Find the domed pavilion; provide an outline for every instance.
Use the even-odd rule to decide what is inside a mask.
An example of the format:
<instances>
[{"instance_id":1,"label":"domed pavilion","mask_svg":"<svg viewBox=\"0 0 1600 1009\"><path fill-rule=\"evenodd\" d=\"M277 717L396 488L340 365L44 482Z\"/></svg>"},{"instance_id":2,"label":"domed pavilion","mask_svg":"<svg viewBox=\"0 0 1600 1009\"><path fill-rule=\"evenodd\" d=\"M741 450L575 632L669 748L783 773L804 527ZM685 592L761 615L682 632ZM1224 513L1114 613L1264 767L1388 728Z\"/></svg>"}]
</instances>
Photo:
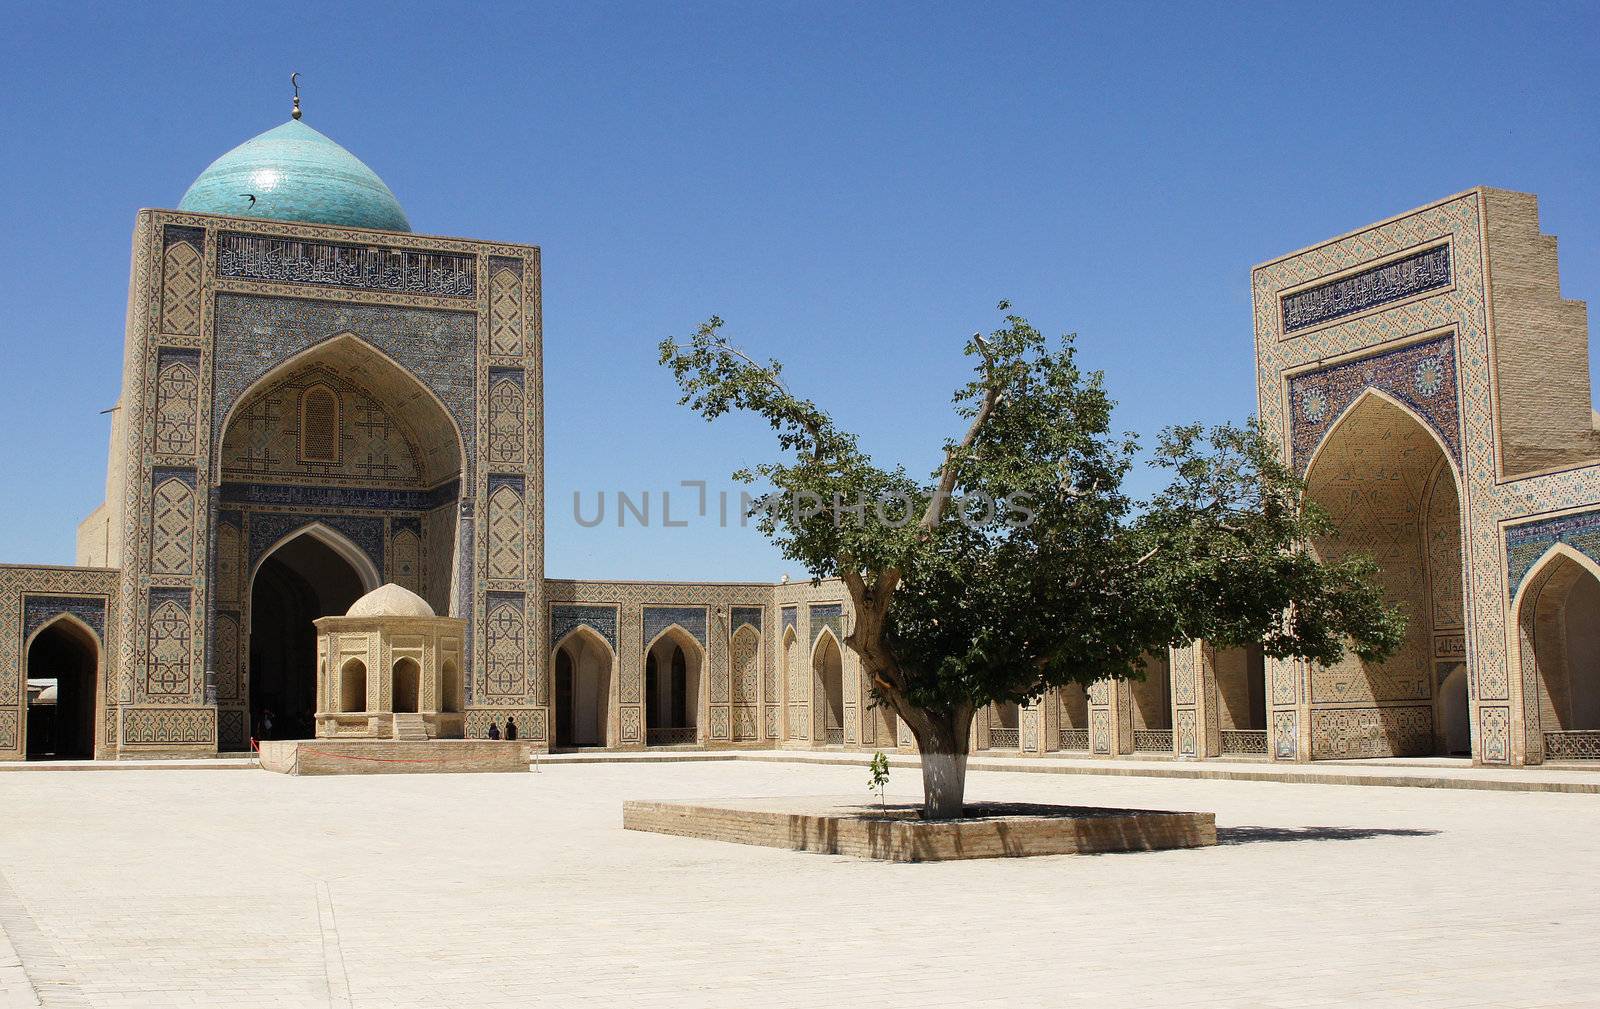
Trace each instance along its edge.
<instances>
[{"instance_id":1,"label":"domed pavilion","mask_svg":"<svg viewBox=\"0 0 1600 1009\"><path fill-rule=\"evenodd\" d=\"M416 593L390 582L359 598L344 615L315 619L317 634L317 698L316 733L318 737L398 739L460 738L463 734L463 643L467 625L463 619L437 616L429 603Z\"/></svg>"}]
</instances>

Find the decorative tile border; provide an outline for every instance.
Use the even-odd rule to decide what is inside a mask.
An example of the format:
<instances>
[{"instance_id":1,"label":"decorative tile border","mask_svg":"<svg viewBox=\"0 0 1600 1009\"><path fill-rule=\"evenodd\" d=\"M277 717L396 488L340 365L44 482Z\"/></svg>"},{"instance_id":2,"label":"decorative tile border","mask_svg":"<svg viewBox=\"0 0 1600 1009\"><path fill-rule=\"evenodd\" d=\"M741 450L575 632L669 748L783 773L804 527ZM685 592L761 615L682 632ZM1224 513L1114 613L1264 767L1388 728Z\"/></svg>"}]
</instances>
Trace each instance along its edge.
<instances>
[{"instance_id":1,"label":"decorative tile border","mask_svg":"<svg viewBox=\"0 0 1600 1009\"><path fill-rule=\"evenodd\" d=\"M1448 243L1437 246L1281 297L1282 324L1285 334L1290 334L1430 291L1448 287L1452 280L1450 249Z\"/></svg>"}]
</instances>

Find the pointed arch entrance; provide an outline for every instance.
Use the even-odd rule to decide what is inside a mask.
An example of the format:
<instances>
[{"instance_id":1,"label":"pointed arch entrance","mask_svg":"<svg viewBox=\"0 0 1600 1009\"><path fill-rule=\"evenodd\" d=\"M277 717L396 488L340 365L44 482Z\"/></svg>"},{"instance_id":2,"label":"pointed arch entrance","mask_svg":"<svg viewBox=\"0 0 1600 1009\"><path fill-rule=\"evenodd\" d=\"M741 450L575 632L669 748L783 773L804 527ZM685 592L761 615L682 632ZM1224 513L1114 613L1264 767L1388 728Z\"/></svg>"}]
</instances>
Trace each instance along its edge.
<instances>
[{"instance_id":1,"label":"pointed arch entrance","mask_svg":"<svg viewBox=\"0 0 1600 1009\"><path fill-rule=\"evenodd\" d=\"M352 543L327 527L314 525L290 535L269 551L252 573L249 592L248 657L245 672L253 738L312 738L315 733L317 652L314 619L344 614L359 597L378 587L376 566Z\"/></svg>"},{"instance_id":2,"label":"pointed arch entrance","mask_svg":"<svg viewBox=\"0 0 1600 1009\"><path fill-rule=\"evenodd\" d=\"M453 613L462 547L458 522L465 453L461 430L443 402L425 383L358 335L342 332L296 355L257 378L229 404L221 428L214 476L220 500L219 528L212 575L215 592L217 656L219 706L240 711L248 735L262 735L262 715L272 712L271 737L311 736L309 714L318 710L312 680L315 635L309 621L319 616L338 615L360 594L387 580L422 595L439 614ZM224 738L222 745L243 748L246 738Z\"/></svg>"},{"instance_id":3,"label":"pointed arch entrance","mask_svg":"<svg viewBox=\"0 0 1600 1009\"><path fill-rule=\"evenodd\" d=\"M612 686L615 656L606 640L587 626L580 625L572 630L556 647L553 654L555 706L555 745L560 748L609 746L612 707Z\"/></svg>"},{"instance_id":4,"label":"pointed arch entrance","mask_svg":"<svg viewBox=\"0 0 1600 1009\"><path fill-rule=\"evenodd\" d=\"M819 709L817 719L820 723L820 741L825 745L838 746L844 743L843 664L842 651L831 631L825 628L819 635L812 654L813 690Z\"/></svg>"},{"instance_id":5,"label":"pointed arch entrance","mask_svg":"<svg viewBox=\"0 0 1600 1009\"><path fill-rule=\"evenodd\" d=\"M1387 660L1371 662L1350 654L1335 665L1311 670L1312 759L1466 753L1470 747L1464 651L1461 520L1457 474L1438 434L1406 406L1380 392L1369 389L1335 423L1311 459L1306 474L1306 497L1329 513L1336 531L1313 541L1313 549L1327 561L1363 554L1375 560L1386 599L1403 610L1409 623L1403 644Z\"/></svg>"},{"instance_id":6,"label":"pointed arch entrance","mask_svg":"<svg viewBox=\"0 0 1600 1009\"><path fill-rule=\"evenodd\" d=\"M698 742L700 697L704 652L696 639L679 625L674 624L661 632L646 650L646 742L650 745L687 745Z\"/></svg>"},{"instance_id":7,"label":"pointed arch entrance","mask_svg":"<svg viewBox=\"0 0 1600 1009\"><path fill-rule=\"evenodd\" d=\"M1158 653L1148 653L1141 658L1142 678L1129 681L1129 695L1132 711L1133 749L1138 752L1167 753L1173 752L1171 672L1170 656L1165 649Z\"/></svg>"},{"instance_id":8,"label":"pointed arch entrance","mask_svg":"<svg viewBox=\"0 0 1600 1009\"><path fill-rule=\"evenodd\" d=\"M95 725L99 704L101 649L99 640L92 630L70 615L59 616L35 633L27 645L25 663L26 691L25 759L93 759L95 746Z\"/></svg>"},{"instance_id":9,"label":"pointed arch entrance","mask_svg":"<svg viewBox=\"0 0 1600 1009\"><path fill-rule=\"evenodd\" d=\"M1222 754L1264 755L1266 751L1265 657L1260 644L1242 648L1206 648L1205 656L1211 665L1220 736L1218 744Z\"/></svg>"},{"instance_id":10,"label":"pointed arch entrance","mask_svg":"<svg viewBox=\"0 0 1600 1009\"><path fill-rule=\"evenodd\" d=\"M1542 750L1544 760L1600 759L1600 564L1566 544L1555 544L1538 563L1519 589L1517 627L1522 669L1531 672L1538 694L1525 702L1536 707L1537 738L1528 740L1530 755Z\"/></svg>"}]
</instances>

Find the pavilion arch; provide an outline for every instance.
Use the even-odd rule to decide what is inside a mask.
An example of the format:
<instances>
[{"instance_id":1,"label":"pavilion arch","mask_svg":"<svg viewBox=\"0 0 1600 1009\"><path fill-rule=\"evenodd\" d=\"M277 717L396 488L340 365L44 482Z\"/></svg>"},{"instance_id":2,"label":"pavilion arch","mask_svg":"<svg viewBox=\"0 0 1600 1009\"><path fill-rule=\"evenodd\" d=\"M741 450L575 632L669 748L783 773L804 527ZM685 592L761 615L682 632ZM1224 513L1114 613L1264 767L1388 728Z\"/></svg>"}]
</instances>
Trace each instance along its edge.
<instances>
[{"instance_id":1,"label":"pavilion arch","mask_svg":"<svg viewBox=\"0 0 1600 1009\"><path fill-rule=\"evenodd\" d=\"M843 720L844 711L843 674L843 650L831 628L824 626L818 634L811 651L814 707L813 720L817 728L818 741L826 745L842 745L844 741Z\"/></svg>"},{"instance_id":2,"label":"pavilion arch","mask_svg":"<svg viewBox=\"0 0 1600 1009\"><path fill-rule=\"evenodd\" d=\"M658 633L645 648L646 740L649 745L686 745L700 740L702 683L706 659L705 649L694 635L679 624L673 623Z\"/></svg>"},{"instance_id":3,"label":"pavilion arch","mask_svg":"<svg viewBox=\"0 0 1600 1009\"><path fill-rule=\"evenodd\" d=\"M55 615L27 637L22 650L23 698L25 703L22 748L27 759L91 758L95 756L97 728L104 702L104 649L101 637L87 623L69 612ZM44 703L44 689L37 692L27 689L27 681L54 680L54 696Z\"/></svg>"},{"instance_id":4,"label":"pavilion arch","mask_svg":"<svg viewBox=\"0 0 1600 1009\"><path fill-rule=\"evenodd\" d=\"M421 667L416 658L409 656L403 656L395 661L391 668L391 709L394 714L405 713L415 714L421 712L422 694Z\"/></svg>"},{"instance_id":5,"label":"pavilion arch","mask_svg":"<svg viewBox=\"0 0 1600 1009\"><path fill-rule=\"evenodd\" d=\"M616 654L608 641L588 625L580 624L566 634L551 650L551 695L554 699L555 747L596 747L612 745L614 730Z\"/></svg>"},{"instance_id":6,"label":"pavilion arch","mask_svg":"<svg viewBox=\"0 0 1600 1009\"><path fill-rule=\"evenodd\" d=\"M1566 543L1554 543L1525 575L1513 600L1512 612L1516 615L1514 638L1518 667L1535 683L1536 696L1523 698L1529 713L1530 738L1527 747L1530 759L1600 759L1600 563Z\"/></svg>"},{"instance_id":7,"label":"pavilion arch","mask_svg":"<svg viewBox=\"0 0 1600 1009\"><path fill-rule=\"evenodd\" d=\"M368 710L368 674L365 661L358 657L351 657L343 663L339 671L340 713L360 713Z\"/></svg>"},{"instance_id":8,"label":"pavilion arch","mask_svg":"<svg viewBox=\"0 0 1600 1009\"><path fill-rule=\"evenodd\" d=\"M1017 750L1020 746L1021 705L1014 701L997 701L987 706L983 711L986 721L986 731L983 738L976 742L983 747L996 750Z\"/></svg>"},{"instance_id":9,"label":"pavilion arch","mask_svg":"<svg viewBox=\"0 0 1600 1009\"><path fill-rule=\"evenodd\" d=\"M1266 664L1264 650L1258 643L1244 647L1213 648L1208 642L1201 649L1201 661L1208 665L1217 713L1220 753L1255 755L1266 753Z\"/></svg>"},{"instance_id":10,"label":"pavilion arch","mask_svg":"<svg viewBox=\"0 0 1600 1009\"><path fill-rule=\"evenodd\" d=\"M1407 405L1379 390L1369 389L1356 398L1329 429L1308 460L1304 476L1307 500L1319 503L1330 515L1337 533L1314 539L1311 548L1329 562L1364 553L1375 560L1386 599L1407 614L1408 628L1400 648L1384 662L1370 662L1351 654L1332 666L1311 669L1312 759L1464 753L1470 746L1466 675L1460 644L1464 637L1463 550L1460 480L1453 456L1437 430Z\"/></svg>"}]
</instances>

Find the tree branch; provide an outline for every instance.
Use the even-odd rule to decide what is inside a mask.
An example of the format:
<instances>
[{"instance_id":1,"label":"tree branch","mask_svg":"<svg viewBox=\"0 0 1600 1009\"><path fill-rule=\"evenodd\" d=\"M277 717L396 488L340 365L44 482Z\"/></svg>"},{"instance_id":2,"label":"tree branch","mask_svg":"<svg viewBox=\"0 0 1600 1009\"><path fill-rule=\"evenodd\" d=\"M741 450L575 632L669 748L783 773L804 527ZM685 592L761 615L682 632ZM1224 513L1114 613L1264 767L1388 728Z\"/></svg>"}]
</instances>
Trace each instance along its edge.
<instances>
[{"instance_id":1,"label":"tree branch","mask_svg":"<svg viewBox=\"0 0 1600 1009\"><path fill-rule=\"evenodd\" d=\"M1002 395L1002 389L994 382L994 356L981 333L974 333L973 339L984 358L986 372L989 383L986 387L984 398L961 442L947 450L938 485L919 524L919 530L924 536L937 526L959 475L959 459L975 442L992 414Z\"/></svg>"}]
</instances>

